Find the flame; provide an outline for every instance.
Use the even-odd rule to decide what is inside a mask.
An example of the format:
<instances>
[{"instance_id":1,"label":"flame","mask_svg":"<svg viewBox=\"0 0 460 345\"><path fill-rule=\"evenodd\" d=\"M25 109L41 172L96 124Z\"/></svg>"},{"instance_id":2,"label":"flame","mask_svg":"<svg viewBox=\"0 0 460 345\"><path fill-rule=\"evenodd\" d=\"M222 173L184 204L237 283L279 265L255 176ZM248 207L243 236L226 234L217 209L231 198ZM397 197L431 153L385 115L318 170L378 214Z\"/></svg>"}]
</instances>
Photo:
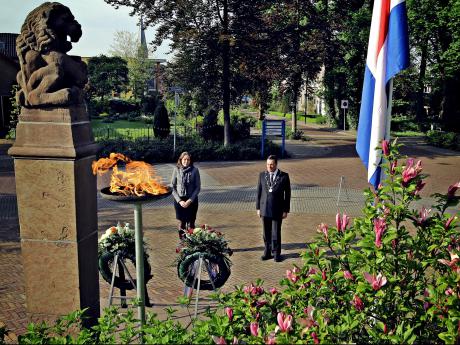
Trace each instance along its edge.
<instances>
[{"instance_id":1,"label":"flame","mask_svg":"<svg viewBox=\"0 0 460 345\"><path fill-rule=\"evenodd\" d=\"M140 161L133 161L124 155L117 153L111 153L109 158L100 158L99 160L92 163L93 174L97 174L102 175L113 168L113 172L111 176L110 188L110 192L126 195L144 196L146 193L154 195L160 195L168 192L167 186L163 185L160 177L156 175L154 167L147 163ZM122 161L126 163L125 171L118 170L117 161Z\"/></svg>"}]
</instances>

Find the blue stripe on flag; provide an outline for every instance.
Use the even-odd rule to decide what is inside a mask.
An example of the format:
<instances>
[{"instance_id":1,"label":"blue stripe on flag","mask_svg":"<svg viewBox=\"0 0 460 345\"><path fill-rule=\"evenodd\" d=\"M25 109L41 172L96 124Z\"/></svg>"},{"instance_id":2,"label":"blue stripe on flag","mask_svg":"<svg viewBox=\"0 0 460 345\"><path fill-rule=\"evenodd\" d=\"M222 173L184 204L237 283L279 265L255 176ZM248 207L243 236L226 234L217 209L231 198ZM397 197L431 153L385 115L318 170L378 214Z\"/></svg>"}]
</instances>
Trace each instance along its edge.
<instances>
[{"instance_id":1,"label":"blue stripe on flag","mask_svg":"<svg viewBox=\"0 0 460 345\"><path fill-rule=\"evenodd\" d=\"M375 79L367 65L366 66L363 86L362 97L358 127L356 145L356 150L367 170L368 166L370 145L370 139L372 124L372 116L375 85Z\"/></svg>"},{"instance_id":2,"label":"blue stripe on flag","mask_svg":"<svg viewBox=\"0 0 460 345\"><path fill-rule=\"evenodd\" d=\"M409 45L408 38L407 15L405 1L393 7L390 13L389 20L389 27L387 39L387 54L386 75L385 82L387 82L402 70L409 66Z\"/></svg>"}]
</instances>

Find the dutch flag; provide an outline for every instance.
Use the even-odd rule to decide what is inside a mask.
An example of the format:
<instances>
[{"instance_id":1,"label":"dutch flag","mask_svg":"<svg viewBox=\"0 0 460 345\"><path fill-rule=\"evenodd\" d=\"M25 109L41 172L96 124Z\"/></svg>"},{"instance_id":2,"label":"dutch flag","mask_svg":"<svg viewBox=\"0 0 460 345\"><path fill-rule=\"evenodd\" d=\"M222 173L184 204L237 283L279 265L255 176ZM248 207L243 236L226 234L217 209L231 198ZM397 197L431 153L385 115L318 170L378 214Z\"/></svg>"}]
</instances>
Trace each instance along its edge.
<instances>
[{"instance_id":1,"label":"dutch flag","mask_svg":"<svg viewBox=\"0 0 460 345\"><path fill-rule=\"evenodd\" d=\"M367 179L376 188L380 182L380 165L382 154L380 149L376 149L384 138L389 139L392 85L391 80L397 73L409 66L409 51L407 21L406 5L404 0L375 0L373 10L362 95L357 137L356 149L368 172Z\"/></svg>"}]
</instances>

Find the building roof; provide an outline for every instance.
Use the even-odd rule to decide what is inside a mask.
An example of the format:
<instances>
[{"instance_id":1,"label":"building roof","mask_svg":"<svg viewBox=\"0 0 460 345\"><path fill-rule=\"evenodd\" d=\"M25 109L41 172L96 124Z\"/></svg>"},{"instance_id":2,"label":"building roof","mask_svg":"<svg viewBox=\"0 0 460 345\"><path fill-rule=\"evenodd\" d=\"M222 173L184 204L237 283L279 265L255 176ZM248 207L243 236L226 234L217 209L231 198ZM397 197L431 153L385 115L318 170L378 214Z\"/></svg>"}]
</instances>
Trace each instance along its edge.
<instances>
[{"instance_id":1,"label":"building roof","mask_svg":"<svg viewBox=\"0 0 460 345\"><path fill-rule=\"evenodd\" d=\"M11 33L0 33L0 53L9 58L15 61L19 60L18 59L16 51L16 39L18 35L19 34Z\"/></svg>"}]
</instances>

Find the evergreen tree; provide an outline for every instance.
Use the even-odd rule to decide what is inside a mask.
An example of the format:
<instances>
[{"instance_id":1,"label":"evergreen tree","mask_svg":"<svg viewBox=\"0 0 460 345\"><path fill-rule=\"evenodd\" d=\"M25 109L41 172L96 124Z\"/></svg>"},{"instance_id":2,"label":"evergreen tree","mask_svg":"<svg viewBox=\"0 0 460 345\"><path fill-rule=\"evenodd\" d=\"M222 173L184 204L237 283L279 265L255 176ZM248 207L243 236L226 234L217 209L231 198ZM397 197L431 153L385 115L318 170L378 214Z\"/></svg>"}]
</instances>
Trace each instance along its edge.
<instances>
[{"instance_id":1,"label":"evergreen tree","mask_svg":"<svg viewBox=\"0 0 460 345\"><path fill-rule=\"evenodd\" d=\"M169 119L168 112L163 102L160 102L156 108L154 114L153 125L154 137L164 139L168 137L170 133L170 123Z\"/></svg>"}]
</instances>

